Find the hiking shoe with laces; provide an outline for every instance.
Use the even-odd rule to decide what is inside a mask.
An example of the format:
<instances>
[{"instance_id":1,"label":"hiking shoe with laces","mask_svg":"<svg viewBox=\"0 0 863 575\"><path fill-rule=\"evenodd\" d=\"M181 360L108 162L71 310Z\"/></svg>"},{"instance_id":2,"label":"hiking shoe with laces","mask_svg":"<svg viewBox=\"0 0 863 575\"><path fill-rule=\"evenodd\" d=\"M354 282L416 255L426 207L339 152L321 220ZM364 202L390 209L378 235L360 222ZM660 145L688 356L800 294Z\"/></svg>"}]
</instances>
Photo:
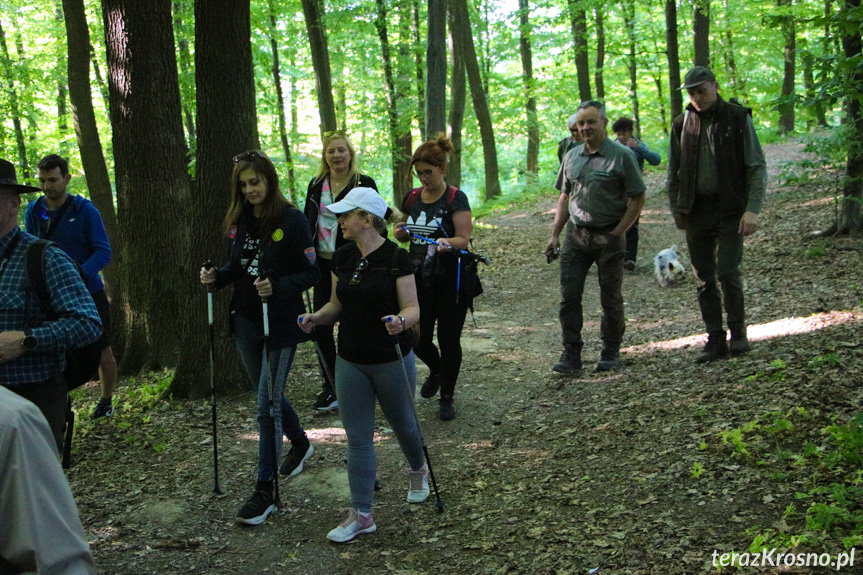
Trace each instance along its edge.
<instances>
[{"instance_id":1,"label":"hiking shoe with laces","mask_svg":"<svg viewBox=\"0 0 863 575\"><path fill-rule=\"evenodd\" d=\"M302 440L297 440L293 442L291 448L285 457L279 471L282 477L293 476L297 475L301 472L306 461L311 457L314 452L314 448L310 443L306 437Z\"/></svg>"},{"instance_id":2,"label":"hiking shoe with laces","mask_svg":"<svg viewBox=\"0 0 863 575\"><path fill-rule=\"evenodd\" d=\"M603 350L602 349L600 361L596 364L595 372L604 372L618 369L621 365L619 351Z\"/></svg>"},{"instance_id":3,"label":"hiking shoe with laces","mask_svg":"<svg viewBox=\"0 0 863 575\"><path fill-rule=\"evenodd\" d=\"M559 360L553 365L552 370L559 373L568 374L582 369L581 354L581 348L582 347L570 344L565 344L564 348L565 348Z\"/></svg>"},{"instance_id":4,"label":"hiking shoe with laces","mask_svg":"<svg viewBox=\"0 0 863 575\"><path fill-rule=\"evenodd\" d=\"M338 402L336 396L329 391L322 391L317 397L315 404L315 410L323 412L330 412L338 410Z\"/></svg>"},{"instance_id":5,"label":"hiking shoe with laces","mask_svg":"<svg viewBox=\"0 0 863 575\"><path fill-rule=\"evenodd\" d=\"M429 473L427 464L424 464L420 469L415 471L408 468L404 470L409 476L410 480L409 489L406 500L409 503L422 503L428 498L429 492L428 477Z\"/></svg>"},{"instance_id":6,"label":"hiking shoe with laces","mask_svg":"<svg viewBox=\"0 0 863 575\"><path fill-rule=\"evenodd\" d=\"M439 416L440 420L446 421L453 420L456 416L456 412L454 408L454 403L452 397L442 397L439 401Z\"/></svg>"},{"instance_id":7,"label":"hiking shoe with laces","mask_svg":"<svg viewBox=\"0 0 863 575\"><path fill-rule=\"evenodd\" d=\"M712 362L729 355L729 349L726 340L726 334L723 330L722 332L710 333L708 336L708 340L701 354L696 359L696 363L705 363Z\"/></svg>"},{"instance_id":8,"label":"hiking shoe with laces","mask_svg":"<svg viewBox=\"0 0 863 575\"><path fill-rule=\"evenodd\" d=\"M99 399L90 416L91 419L109 418L113 415L114 411L112 399Z\"/></svg>"},{"instance_id":9,"label":"hiking shoe with laces","mask_svg":"<svg viewBox=\"0 0 863 575\"><path fill-rule=\"evenodd\" d=\"M739 330L731 329L731 338L729 347L731 355L735 356L744 354L750 351L751 347L747 337L746 329L744 328Z\"/></svg>"},{"instance_id":10,"label":"hiking shoe with laces","mask_svg":"<svg viewBox=\"0 0 863 575\"><path fill-rule=\"evenodd\" d=\"M360 534L372 533L376 531L376 525L371 513L362 513L355 509L351 509L346 519L337 527L331 530L327 535L328 540L338 543L342 543L350 541Z\"/></svg>"},{"instance_id":11,"label":"hiking shoe with laces","mask_svg":"<svg viewBox=\"0 0 863 575\"><path fill-rule=\"evenodd\" d=\"M431 398L435 396L440 388L440 374L430 374L426 379L421 388L420 393L422 398Z\"/></svg>"},{"instance_id":12,"label":"hiking shoe with laces","mask_svg":"<svg viewBox=\"0 0 863 575\"><path fill-rule=\"evenodd\" d=\"M249 525L258 525L264 522L269 515L277 511L277 506L273 496L273 486L272 482L258 482L256 490L252 496L237 513L237 522Z\"/></svg>"}]
</instances>

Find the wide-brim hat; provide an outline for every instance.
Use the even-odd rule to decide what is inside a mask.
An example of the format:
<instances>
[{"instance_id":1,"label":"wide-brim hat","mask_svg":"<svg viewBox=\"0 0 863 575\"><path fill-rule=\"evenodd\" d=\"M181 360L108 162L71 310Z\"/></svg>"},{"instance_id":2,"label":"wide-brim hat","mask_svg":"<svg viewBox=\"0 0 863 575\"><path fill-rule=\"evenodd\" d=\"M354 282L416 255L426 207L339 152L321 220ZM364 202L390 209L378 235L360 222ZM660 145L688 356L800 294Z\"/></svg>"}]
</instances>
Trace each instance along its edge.
<instances>
[{"instance_id":1,"label":"wide-brim hat","mask_svg":"<svg viewBox=\"0 0 863 575\"><path fill-rule=\"evenodd\" d=\"M20 194L24 193L41 192L40 188L22 184L18 184L15 167L12 163L4 159L0 159L0 189L8 189Z\"/></svg>"},{"instance_id":2,"label":"wide-brim hat","mask_svg":"<svg viewBox=\"0 0 863 575\"><path fill-rule=\"evenodd\" d=\"M384 219L388 208L385 200L374 189L366 187L359 187L351 189L342 200L325 207L328 211L338 214L344 213L358 208Z\"/></svg>"}]
</instances>

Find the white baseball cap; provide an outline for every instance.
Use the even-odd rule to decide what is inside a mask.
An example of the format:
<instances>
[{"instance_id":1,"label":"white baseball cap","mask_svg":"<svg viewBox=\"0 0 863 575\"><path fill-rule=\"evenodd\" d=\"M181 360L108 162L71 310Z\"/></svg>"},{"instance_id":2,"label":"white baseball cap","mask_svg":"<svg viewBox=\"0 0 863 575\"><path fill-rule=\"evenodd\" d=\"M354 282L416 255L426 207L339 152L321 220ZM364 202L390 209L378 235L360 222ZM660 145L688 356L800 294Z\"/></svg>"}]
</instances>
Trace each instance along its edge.
<instances>
[{"instance_id":1,"label":"white baseball cap","mask_svg":"<svg viewBox=\"0 0 863 575\"><path fill-rule=\"evenodd\" d=\"M352 188L342 200L326 206L326 209L334 213L339 214L347 212L358 208L370 213L383 219L385 218L388 207L384 199L373 189L365 187Z\"/></svg>"}]
</instances>

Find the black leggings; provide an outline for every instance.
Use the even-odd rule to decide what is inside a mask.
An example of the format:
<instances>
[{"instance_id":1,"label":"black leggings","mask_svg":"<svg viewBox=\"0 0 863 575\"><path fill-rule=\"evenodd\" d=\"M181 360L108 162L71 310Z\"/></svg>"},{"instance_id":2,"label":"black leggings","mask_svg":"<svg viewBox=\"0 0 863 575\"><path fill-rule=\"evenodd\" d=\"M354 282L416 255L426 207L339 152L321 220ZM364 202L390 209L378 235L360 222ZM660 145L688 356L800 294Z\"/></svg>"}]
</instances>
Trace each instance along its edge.
<instances>
[{"instance_id":1,"label":"black leggings","mask_svg":"<svg viewBox=\"0 0 863 575\"><path fill-rule=\"evenodd\" d=\"M416 355L428 366L432 374L441 374L441 397L452 397L462 362L462 351L460 340L467 312L467 305L461 301L457 301L456 280L440 276L433 286L427 286L419 272L416 277L420 311L420 342L415 350ZM433 342L435 322L437 322L437 336L440 352Z\"/></svg>"}]
</instances>

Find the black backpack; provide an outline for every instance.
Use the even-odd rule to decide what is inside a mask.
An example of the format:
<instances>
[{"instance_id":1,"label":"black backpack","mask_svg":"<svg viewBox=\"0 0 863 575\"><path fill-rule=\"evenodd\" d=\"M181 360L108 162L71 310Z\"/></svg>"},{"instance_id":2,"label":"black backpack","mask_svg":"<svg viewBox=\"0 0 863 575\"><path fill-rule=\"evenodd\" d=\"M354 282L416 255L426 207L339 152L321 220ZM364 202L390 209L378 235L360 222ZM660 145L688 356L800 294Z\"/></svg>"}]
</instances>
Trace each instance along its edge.
<instances>
[{"instance_id":1,"label":"black backpack","mask_svg":"<svg viewBox=\"0 0 863 575\"><path fill-rule=\"evenodd\" d=\"M83 347L67 350L66 355L67 364L63 374L69 390L74 389L92 380L97 373L101 358L102 344L100 339ZM59 317L51 306L50 297L47 289L44 264L45 259L44 252L53 242L40 239L32 243L27 249L27 272L32 286L36 294L40 304L49 321L54 321ZM76 264L79 272L84 280L80 266Z\"/></svg>"}]
</instances>

